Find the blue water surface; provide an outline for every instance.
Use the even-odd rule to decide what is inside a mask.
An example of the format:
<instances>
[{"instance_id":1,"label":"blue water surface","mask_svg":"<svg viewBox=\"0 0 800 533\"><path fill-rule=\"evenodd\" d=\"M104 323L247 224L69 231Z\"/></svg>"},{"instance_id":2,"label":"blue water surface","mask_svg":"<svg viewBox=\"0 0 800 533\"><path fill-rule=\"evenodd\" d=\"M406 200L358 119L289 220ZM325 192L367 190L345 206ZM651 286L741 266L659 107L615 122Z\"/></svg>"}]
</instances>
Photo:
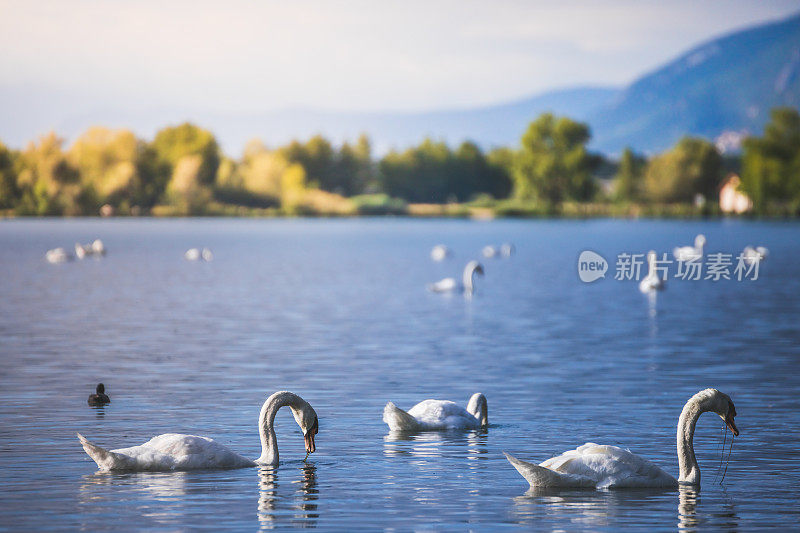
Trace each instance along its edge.
<instances>
[{"instance_id":1,"label":"blue water surface","mask_svg":"<svg viewBox=\"0 0 800 533\"><path fill-rule=\"evenodd\" d=\"M18 530L237 529L284 528L432 530L541 529L612 531L624 528L726 530L798 527L800 471L800 224L785 222L713 221L496 221L377 219L315 220L196 219L3 220L0 230L0 528ZM719 388L735 401L741 436L735 439L724 481L720 484L722 420L708 413L698 422L695 446L703 476L701 490L533 492L504 458L502 450L538 462L588 441L627 447L677 475L675 428L682 406L692 394L706 387ZM288 410L277 417L281 467L182 473L100 473L77 441L76 432L109 449L139 444L160 433L177 432L213 437L247 457L261 454L256 424L261 404L271 392L293 390L313 405L321 420L316 452L305 463L302 437ZM700 231L708 237L707 252L739 253L746 244L768 246L770 253L756 280L686 281L670 279L653 306L632 281L614 281L616 255L689 245ZM488 396L490 427L485 431L391 435L380 417L388 400L405 409L428 397L464 403L477 390ZM425 283L460 274L465 262L479 257L486 268L473 299L427 293ZM101 238L109 251L105 258L49 265L43 257L47 249ZM587 285L577 277L577 257L588 248L610 261L606 278ZM513 242L518 253L510 259L481 259L483 245ZM87 407L86 397L101 380L113 402L102 410ZM214 251L212 263L184 261L185 249L205 246ZM450 245L455 256L438 264L429 259L432 245Z\"/></svg>"}]
</instances>

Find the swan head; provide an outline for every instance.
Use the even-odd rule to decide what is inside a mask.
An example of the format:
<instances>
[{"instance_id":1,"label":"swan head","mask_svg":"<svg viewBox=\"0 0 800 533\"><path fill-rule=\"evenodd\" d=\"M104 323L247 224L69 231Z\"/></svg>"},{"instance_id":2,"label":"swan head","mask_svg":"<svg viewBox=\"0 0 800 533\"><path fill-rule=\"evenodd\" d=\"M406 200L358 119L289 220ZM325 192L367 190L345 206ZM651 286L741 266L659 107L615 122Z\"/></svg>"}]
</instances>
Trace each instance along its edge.
<instances>
[{"instance_id":1,"label":"swan head","mask_svg":"<svg viewBox=\"0 0 800 533\"><path fill-rule=\"evenodd\" d=\"M292 412L296 422L303 432L305 443L306 452L310 454L315 452L315 436L319 430L318 418L316 412L309 404L304 402L306 404L298 408L293 408Z\"/></svg>"},{"instance_id":2,"label":"swan head","mask_svg":"<svg viewBox=\"0 0 800 533\"><path fill-rule=\"evenodd\" d=\"M486 397L481 393L476 393L471 396L467 406L467 411L478 418L482 427L488 426L488 405Z\"/></svg>"},{"instance_id":3,"label":"swan head","mask_svg":"<svg viewBox=\"0 0 800 533\"><path fill-rule=\"evenodd\" d=\"M739 436L739 430L735 423L736 410L734 404L729 396L715 389L707 389L700 392L696 395L704 406L705 410L712 411L719 415L723 420L727 428L731 431L734 436Z\"/></svg>"},{"instance_id":4,"label":"swan head","mask_svg":"<svg viewBox=\"0 0 800 533\"><path fill-rule=\"evenodd\" d=\"M104 394L104 385L103 383L99 383L96 387L96 393L99 394Z\"/></svg>"},{"instance_id":5,"label":"swan head","mask_svg":"<svg viewBox=\"0 0 800 533\"><path fill-rule=\"evenodd\" d=\"M698 234L695 239L695 248L702 248L706 243L706 237L702 234Z\"/></svg>"}]
</instances>

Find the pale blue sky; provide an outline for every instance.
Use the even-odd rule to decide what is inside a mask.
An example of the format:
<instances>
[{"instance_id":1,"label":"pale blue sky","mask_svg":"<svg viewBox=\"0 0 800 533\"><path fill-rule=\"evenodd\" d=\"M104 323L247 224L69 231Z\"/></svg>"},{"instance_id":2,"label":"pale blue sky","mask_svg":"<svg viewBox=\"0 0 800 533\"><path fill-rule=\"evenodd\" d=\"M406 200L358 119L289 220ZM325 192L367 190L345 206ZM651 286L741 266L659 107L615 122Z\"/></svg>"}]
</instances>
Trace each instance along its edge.
<instances>
[{"instance_id":1,"label":"pale blue sky","mask_svg":"<svg viewBox=\"0 0 800 533\"><path fill-rule=\"evenodd\" d=\"M501 102L550 89L581 84L622 85L698 43L734 29L787 16L800 8L795 0L728 1L661 1L635 0L542 2L538 1L349 1L142 1L61 0L0 2L0 88L54 95L77 109L129 101L152 106L179 106L237 112L301 106L342 110L417 110L470 106Z\"/></svg>"}]
</instances>

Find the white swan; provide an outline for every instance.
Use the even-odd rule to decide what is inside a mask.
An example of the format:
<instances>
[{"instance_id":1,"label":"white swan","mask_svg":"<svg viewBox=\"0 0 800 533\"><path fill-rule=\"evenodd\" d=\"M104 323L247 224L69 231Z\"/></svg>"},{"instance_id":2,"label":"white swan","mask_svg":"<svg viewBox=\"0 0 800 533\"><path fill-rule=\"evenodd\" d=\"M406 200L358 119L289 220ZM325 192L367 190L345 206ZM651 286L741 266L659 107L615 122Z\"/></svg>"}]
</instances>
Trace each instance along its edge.
<instances>
[{"instance_id":1,"label":"white swan","mask_svg":"<svg viewBox=\"0 0 800 533\"><path fill-rule=\"evenodd\" d=\"M452 254L451 250L445 245L440 244L435 246L431 249L430 256L433 261L439 262L451 256Z\"/></svg>"},{"instance_id":2,"label":"white swan","mask_svg":"<svg viewBox=\"0 0 800 533\"><path fill-rule=\"evenodd\" d=\"M681 484L700 485L700 473L693 449L693 439L696 423L701 414L708 411L717 413L736 437L739 433L734 421L736 413L734 405L728 396L715 389L706 389L694 395L685 405L679 418L677 430L677 451L679 466L679 476L677 480L653 463L617 446L605 446L589 443L536 465L518 459L506 453L507 459L533 487L590 487L601 488L672 487Z\"/></svg>"},{"instance_id":3,"label":"white swan","mask_svg":"<svg viewBox=\"0 0 800 533\"><path fill-rule=\"evenodd\" d=\"M765 260L769 253L768 249L766 247L760 246L754 248L749 245L744 248L742 254L742 258L746 264L751 265L761 261Z\"/></svg>"},{"instance_id":4,"label":"white swan","mask_svg":"<svg viewBox=\"0 0 800 533\"><path fill-rule=\"evenodd\" d=\"M384 409L383 420L392 431L417 431L455 429L479 429L488 426L488 407L486 397L481 393L476 393L471 396L466 409L450 401L428 399L417 404L406 412L395 406L392 402L388 402Z\"/></svg>"},{"instance_id":5,"label":"white swan","mask_svg":"<svg viewBox=\"0 0 800 533\"><path fill-rule=\"evenodd\" d=\"M655 269L656 253L652 250L647 253L648 270L648 274L640 281L639 288L642 293L649 293L655 291L664 290L666 282L658 275Z\"/></svg>"},{"instance_id":6,"label":"white swan","mask_svg":"<svg viewBox=\"0 0 800 533\"><path fill-rule=\"evenodd\" d=\"M500 246L500 255L505 258L509 258L516 253L516 249L513 243L505 243Z\"/></svg>"},{"instance_id":7,"label":"white swan","mask_svg":"<svg viewBox=\"0 0 800 533\"><path fill-rule=\"evenodd\" d=\"M196 261L200 259L201 257L201 253L200 249L196 248L191 248L186 251L184 255L184 258L189 261Z\"/></svg>"},{"instance_id":8,"label":"white swan","mask_svg":"<svg viewBox=\"0 0 800 533\"><path fill-rule=\"evenodd\" d=\"M261 456L254 461L235 453L225 446L207 437L169 433L157 436L142 445L108 451L91 443L78 432L78 437L85 451L97 464L101 470L148 471L182 471L186 470L236 468L259 465L274 466L278 464L279 458L276 435L273 426L274 419L277 412L283 406L289 406L297 423L303 432L307 454L313 453L315 449L314 437L318 430L318 418L313 408L298 395L284 390L271 395L262 406L259 417L259 430L262 448Z\"/></svg>"},{"instance_id":9,"label":"white swan","mask_svg":"<svg viewBox=\"0 0 800 533\"><path fill-rule=\"evenodd\" d=\"M673 250L673 254L676 260L686 262L695 259L702 258L704 246L706 243L706 237L702 234L698 234L695 239L694 246L675 247Z\"/></svg>"},{"instance_id":10,"label":"white swan","mask_svg":"<svg viewBox=\"0 0 800 533\"><path fill-rule=\"evenodd\" d=\"M429 291L442 293L447 292L463 292L470 295L474 292L474 276L476 273L482 276L484 273L482 265L478 262L472 259L465 267L462 277L462 282L460 283L454 278L446 278L426 286Z\"/></svg>"},{"instance_id":11,"label":"white swan","mask_svg":"<svg viewBox=\"0 0 800 533\"><path fill-rule=\"evenodd\" d=\"M65 249L60 247L53 249L47 251L45 256L47 261L51 263L61 263L72 260L73 258L69 253L64 250Z\"/></svg>"},{"instance_id":12,"label":"white swan","mask_svg":"<svg viewBox=\"0 0 800 533\"><path fill-rule=\"evenodd\" d=\"M482 250L482 255L486 258L492 258L496 257L500 254L500 250L496 246L492 245L486 245Z\"/></svg>"}]
</instances>

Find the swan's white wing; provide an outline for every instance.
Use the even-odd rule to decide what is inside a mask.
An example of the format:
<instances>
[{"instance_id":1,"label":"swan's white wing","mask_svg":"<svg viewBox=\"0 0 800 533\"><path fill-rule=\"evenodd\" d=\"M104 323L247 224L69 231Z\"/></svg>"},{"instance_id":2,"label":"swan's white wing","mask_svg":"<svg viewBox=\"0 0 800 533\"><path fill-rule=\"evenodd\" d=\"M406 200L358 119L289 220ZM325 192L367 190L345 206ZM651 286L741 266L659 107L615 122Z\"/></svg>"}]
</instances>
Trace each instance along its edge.
<instances>
[{"instance_id":1,"label":"swan's white wing","mask_svg":"<svg viewBox=\"0 0 800 533\"><path fill-rule=\"evenodd\" d=\"M235 453L223 445L209 438L190 435L174 434L162 434L141 445L107 451L81 438L81 442L86 451L102 470L154 471L162 471L235 468L253 466L254 462Z\"/></svg>"},{"instance_id":2,"label":"swan's white wing","mask_svg":"<svg viewBox=\"0 0 800 533\"><path fill-rule=\"evenodd\" d=\"M687 262L693 259L698 259L702 257L702 253L693 246L685 246L681 247L674 247L673 254L676 260L680 261Z\"/></svg>"},{"instance_id":3,"label":"swan's white wing","mask_svg":"<svg viewBox=\"0 0 800 533\"><path fill-rule=\"evenodd\" d=\"M565 488L572 487L596 487L595 480L589 477L567 473L561 473L542 466L526 462L518 459L505 452L504 454L508 460L529 483L533 487L545 488L548 487L552 488L561 487Z\"/></svg>"},{"instance_id":4,"label":"swan's white wing","mask_svg":"<svg viewBox=\"0 0 800 533\"><path fill-rule=\"evenodd\" d=\"M434 400L429 399L419 403L410 409L409 408L408 414L415 418L421 429L465 429L480 428L480 423L477 418L469 413L462 407L450 401Z\"/></svg>"},{"instance_id":5,"label":"swan's white wing","mask_svg":"<svg viewBox=\"0 0 800 533\"><path fill-rule=\"evenodd\" d=\"M408 413L396 407L392 402L388 402L384 409L383 420L389 427L393 431L418 431L420 428L415 418Z\"/></svg>"},{"instance_id":6,"label":"swan's white wing","mask_svg":"<svg viewBox=\"0 0 800 533\"><path fill-rule=\"evenodd\" d=\"M458 282L453 278L446 278L431 284L427 286L428 290L435 292L452 292L458 290L460 287Z\"/></svg>"},{"instance_id":7,"label":"swan's white wing","mask_svg":"<svg viewBox=\"0 0 800 533\"><path fill-rule=\"evenodd\" d=\"M592 443L588 443L543 462L539 465L555 472L594 480L594 485L598 488L668 487L678 484L675 479L655 464L627 450L614 446L599 445Z\"/></svg>"}]
</instances>

